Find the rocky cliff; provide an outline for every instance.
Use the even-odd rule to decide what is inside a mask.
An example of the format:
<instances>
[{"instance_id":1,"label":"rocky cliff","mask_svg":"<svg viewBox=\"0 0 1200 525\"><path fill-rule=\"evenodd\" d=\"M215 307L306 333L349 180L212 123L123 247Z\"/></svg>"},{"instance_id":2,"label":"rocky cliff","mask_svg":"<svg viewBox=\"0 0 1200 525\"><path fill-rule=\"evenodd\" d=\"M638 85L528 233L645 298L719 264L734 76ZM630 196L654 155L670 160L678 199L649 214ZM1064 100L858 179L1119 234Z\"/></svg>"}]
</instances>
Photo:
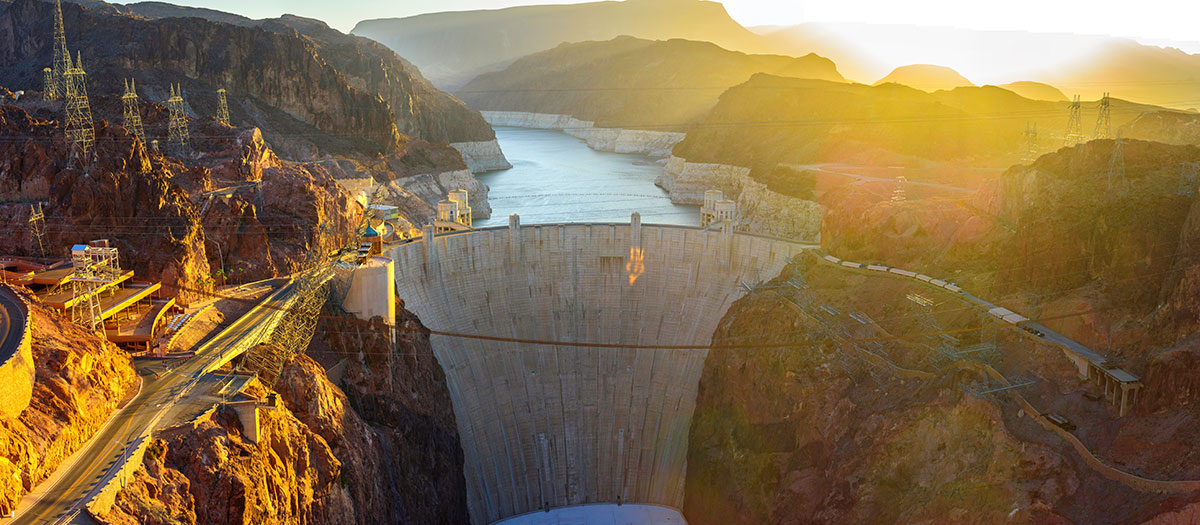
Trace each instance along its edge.
<instances>
[{"instance_id":1,"label":"rocky cliff","mask_svg":"<svg viewBox=\"0 0 1200 525\"><path fill-rule=\"evenodd\" d=\"M843 79L831 61L813 54L797 58L774 55L753 55L727 50L705 41L675 40L657 41L621 37L608 41L562 44L550 50L523 57L502 71L483 74L455 92L474 108L491 111L511 111L568 115L584 121L593 121L596 127L680 132L710 109L725 90L763 72L784 76L839 81Z\"/></svg>"},{"instance_id":2,"label":"rocky cliff","mask_svg":"<svg viewBox=\"0 0 1200 525\"><path fill-rule=\"evenodd\" d=\"M918 330L904 295L915 290L885 277L867 277L802 260L771 282L781 286L752 292L732 306L715 333L713 343L730 347L711 350L704 366L690 440L684 513L690 523L1057 523L1140 522L1161 514L1166 518L1186 512L1195 495L1165 497L1111 482L1079 461L1074 450L1036 425L1005 395L978 397L966 392L986 378L978 365L932 367L917 339L886 340L871 352L889 357L891 364L871 358L861 345L829 343L828 321L818 322L794 306L808 301L875 321L865 324L846 318L853 337L865 338ZM960 326L954 319L954 306L936 314L947 327ZM796 343L783 349L755 348L751 346ZM787 281L807 283L799 288L786 285ZM1007 357L995 366L1007 366Z\"/></svg>"},{"instance_id":3,"label":"rocky cliff","mask_svg":"<svg viewBox=\"0 0 1200 525\"><path fill-rule=\"evenodd\" d=\"M30 298L32 314L32 350L37 369L31 403L17 418L0 417L0 515L6 515L15 508L19 499L52 474L59 465L93 436L122 402L134 394L138 387L138 379L131 361L124 351L80 327L58 313Z\"/></svg>"},{"instance_id":4,"label":"rocky cliff","mask_svg":"<svg viewBox=\"0 0 1200 525\"><path fill-rule=\"evenodd\" d=\"M759 74L722 94L716 106L687 130L687 136L672 153L693 162L725 164L752 168L754 174L770 172L779 164L837 163L878 166L926 166L936 164L981 168L1005 168L1019 161L1027 149L1023 137L1026 124L1036 124L1040 130L1059 130L1068 111L1066 103L1027 99L996 86L971 87L928 93L897 84L870 86ZM1143 112L1156 108L1113 99L1112 120L1117 128ZM1062 140L1039 134L1036 149L1045 151L1060 147ZM1095 103L1084 103L1083 122L1096 122ZM1020 113L1021 119L995 117Z\"/></svg>"},{"instance_id":5,"label":"rocky cliff","mask_svg":"<svg viewBox=\"0 0 1200 525\"><path fill-rule=\"evenodd\" d=\"M248 441L236 412L222 408L196 425L168 431L146 453L143 468L118 496L116 508L105 519L113 523L410 523L462 523L467 520L465 484L462 474L462 456L447 388L426 337L409 331L399 332L393 345L389 327L377 318L369 323L336 314L330 309L321 321L309 353L344 370L338 387L327 378L324 367L302 353L286 366L275 389L281 401L278 409L260 409L258 442ZM397 322L408 327L419 326L419 320L401 309ZM263 398L272 391L258 385L247 393Z\"/></svg>"},{"instance_id":6,"label":"rocky cliff","mask_svg":"<svg viewBox=\"0 0 1200 525\"><path fill-rule=\"evenodd\" d=\"M637 154L658 157L666 157L675 145L685 137L684 133L659 131L596 127L593 121L583 121L569 115L507 111L482 111L485 118L491 125L523 128L557 130L585 141L591 149L609 152Z\"/></svg>"},{"instance_id":7,"label":"rocky cliff","mask_svg":"<svg viewBox=\"0 0 1200 525\"><path fill-rule=\"evenodd\" d=\"M88 8L69 3L62 7L69 49L82 52L92 94L120 94L124 78L135 78L143 99L165 101L168 83L182 84L190 118L202 118L216 113L218 87L227 89L232 124L260 127L273 148L288 159L305 160L329 154L373 156L382 152L402 157L410 142L428 143L421 147L450 149L447 142L493 141L494 134L478 113L448 94L433 88L410 63L373 41L340 33L317 21L292 17L257 22L253 27L186 16L149 20L132 14L138 9ZM22 0L9 5L0 19L0 55L6 65L0 68L0 83L25 89L41 89L42 70L50 62L53 5L35 0ZM147 125L148 136L164 136L166 128ZM504 159L497 151L492 154L494 163ZM154 16L163 16L162 10L148 10Z\"/></svg>"},{"instance_id":8,"label":"rocky cliff","mask_svg":"<svg viewBox=\"0 0 1200 525\"><path fill-rule=\"evenodd\" d=\"M793 191L768 185L751 178L749 169L736 166L688 162L672 155L655 183L667 191L672 202L698 205L703 203L704 192L711 189L721 190L727 198L737 202L738 226L739 230L813 242L820 234L823 209L816 201L812 191ZM783 173L778 177L795 180L804 176L781 167Z\"/></svg>"},{"instance_id":9,"label":"rocky cliff","mask_svg":"<svg viewBox=\"0 0 1200 525\"><path fill-rule=\"evenodd\" d=\"M1142 114L1124 126L1120 130L1124 137L1172 144L1191 145L1200 145L1200 115L1191 112L1171 111L1150 111Z\"/></svg>"},{"instance_id":10,"label":"rocky cliff","mask_svg":"<svg viewBox=\"0 0 1200 525\"><path fill-rule=\"evenodd\" d=\"M57 123L29 115L56 116L55 107L34 96L21 100L24 107L0 106L0 131L6 160L0 165L0 192L8 202L0 204L5 251L17 255L41 255L28 224L31 202L44 203L45 225L44 245L48 256L64 256L69 245L107 237L120 249L122 266L135 271L139 278L161 280L166 290L186 302L223 281L252 280L293 272L311 246L333 248L345 245L361 214L361 207L318 165L280 161L266 145L261 134L254 128L230 128L208 120L194 125L207 139L196 143L197 158L185 163L147 150L124 129L101 120L120 110L120 102L110 97L94 97L97 135L95 161L83 164L70 160L69 150ZM162 107L147 103L143 114L148 125L162 118ZM212 277L219 269L226 270L220 280Z\"/></svg>"}]
</instances>

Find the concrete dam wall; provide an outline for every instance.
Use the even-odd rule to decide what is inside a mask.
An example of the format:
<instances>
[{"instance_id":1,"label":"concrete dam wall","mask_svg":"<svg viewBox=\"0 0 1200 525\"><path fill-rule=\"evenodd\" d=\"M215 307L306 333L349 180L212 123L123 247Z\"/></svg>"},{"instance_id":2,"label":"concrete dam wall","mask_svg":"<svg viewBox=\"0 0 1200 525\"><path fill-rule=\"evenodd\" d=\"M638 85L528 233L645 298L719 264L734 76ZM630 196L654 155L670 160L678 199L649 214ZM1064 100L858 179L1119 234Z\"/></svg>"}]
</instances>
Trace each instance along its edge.
<instances>
[{"instance_id":1,"label":"concrete dam wall","mask_svg":"<svg viewBox=\"0 0 1200 525\"><path fill-rule=\"evenodd\" d=\"M682 503L689 427L706 350L603 348L507 342L434 335L433 349L447 376L463 446L470 513L474 523L487 523L540 509L599 502L646 503L678 508ZM641 226L635 213L633 224L551 225L520 227L515 217L509 227L448 234L392 247L385 254L395 259L397 293L426 325L440 330L519 339L638 345L706 345L730 304L744 292L739 283L774 278L788 257L812 246L753 236L678 226Z\"/></svg>"}]
</instances>

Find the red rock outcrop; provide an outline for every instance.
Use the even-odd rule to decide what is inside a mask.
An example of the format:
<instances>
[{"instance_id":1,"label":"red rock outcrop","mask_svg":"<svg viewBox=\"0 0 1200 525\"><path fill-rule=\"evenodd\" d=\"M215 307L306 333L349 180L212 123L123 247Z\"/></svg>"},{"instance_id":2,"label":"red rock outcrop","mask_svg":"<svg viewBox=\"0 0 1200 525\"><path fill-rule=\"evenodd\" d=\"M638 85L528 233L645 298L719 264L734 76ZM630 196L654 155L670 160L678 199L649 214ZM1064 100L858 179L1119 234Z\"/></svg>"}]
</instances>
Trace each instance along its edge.
<instances>
[{"instance_id":1,"label":"red rock outcrop","mask_svg":"<svg viewBox=\"0 0 1200 525\"><path fill-rule=\"evenodd\" d=\"M87 331L33 300L31 304L33 354L36 364L36 376L31 404L15 419L0 418L0 515L8 515L22 496L50 475L62 461L88 441L108 419L119 404L136 390L138 379L129 357L123 350Z\"/></svg>"},{"instance_id":2,"label":"red rock outcrop","mask_svg":"<svg viewBox=\"0 0 1200 525\"><path fill-rule=\"evenodd\" d=\"M465 485L454 417L445 383L426 336L405 331L398 334L395 346L390 340L390 329L378 318L368 323L329 312L321 321L310 352L325 360L345 360L344 392L328 379L324 368L306 355L297 355L284 369L276 388L282 405L277 409L260 411L262 425L258 444L248 442L242 434L240 422L232 411L220 411L193 431L188 427L168 432L147 451L144 467L118 496L116 508L105 519L112 523L260 523L264 522L389 524L394 523L467 523ZM405 311L398 321L409 327L419 322ZM251 393L264 396L269 390L255 389Z\"/></svg>"}]
</instances>

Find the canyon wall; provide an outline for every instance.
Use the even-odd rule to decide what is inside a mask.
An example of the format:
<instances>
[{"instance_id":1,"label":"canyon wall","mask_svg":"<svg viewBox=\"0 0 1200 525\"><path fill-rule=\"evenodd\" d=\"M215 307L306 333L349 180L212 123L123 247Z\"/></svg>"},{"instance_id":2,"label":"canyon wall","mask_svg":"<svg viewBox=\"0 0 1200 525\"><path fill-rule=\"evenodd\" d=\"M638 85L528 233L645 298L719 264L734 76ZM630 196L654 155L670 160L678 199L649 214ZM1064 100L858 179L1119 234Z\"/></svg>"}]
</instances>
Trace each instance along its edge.
<instances>
[{"instance_id":1,"label":"canyon wall","mask_svg":"<svg viewBox=\"0 0 1200 525\"><path fill-rule=\"evenodd\" d=\"M250 438L236 409L221 407L193 424L163 431L149 446L139 469L117 496L114 508L103 519L112 524L167 523L305 523L384 524L407 523L456 524L467 522L466 492L462 471L463 460L446 383L426 336L417 331L421 321L400 308L394 323L405 330L395 331L380 317L365 322L336 311L332 304L324 312L309 350L287 363L274 389L253 382L244 394L260 399L277 392L279 401L277 408L259 408L257 440ZM336 384L327 378L326 368L338 363L344 372Z\"/></svg>"},{"instance_id":2,"label":"canyon wall","mask_svg":"<svg viewBox=\"0 0 1200 525\"><path fill-rule=\"evenodd\" d=\"M488 123L495 126L542 129L562 131L586 142L590 148L600 151L635 154L662 157L668 155L675 144L683 140L686 134L681 133L613 128L595 128L594 122L580 120L568 115L509 111L481 111Z\"/></svg>"},{"instance_id":3,"label":"canyon wall","mask_svg":"<svg viewBox=\"0 0 1200 525\"><path fill-rule=\"evenodd\" d=\"M21 498L50 476L66 458L82 447L108 420L119 404L138 388L138 378L131 360L124 351L36 301L29 301L32 323L31 354L36 372L31 398L26 408L16 417L0 416L0 515L6 515L15 508Z\"/></svg>"},{"instance_id":4,"label":"canyon wall","mask_svg":"<svg viewBox=\"0 0 1200 525\"><path fill-rule=\"evenodd\" d=\"M7 347L0 350L7 351L11 349L11 353L0 352L0 392L0 417L15 418L28 406L31 400L35 374L32 352L32 319L31 312L23 297L6 285L0 285L0 306L3 310L0 314L6 317L5 326L9 332L0 335L0 339Z\"/></svg>"},{"instance_id":5,"label":"canyon wall","mask_svg":"<svg viewBox=\"0 0 1200 525\"><path fill-rule=\"evenodd\" d=\"M599 502L654 503L678 508L683 500L687 432L698 377L706 351L699 349L628 349L619 344L706 345L725 308L743 292L739 285L777 273L785 258L803 250L805 246L763 238L677 227L635 225L570 225L478 230L407 243L386 251L396 262L396 291L408 307L439 330L536 340L560 340L619 345L612 348L572 347L433 336L433 348L446 374L466 458L465 469L472 523L489 523L506 517L548 508Z\"/></svg>"},{"instance_id":6,"label":"canyon wall","mask_svg":"<svg viewBox=\"0 0 1200 525\"><path fill-rule=\"evenodd\" d=\"M476 173L509 169L511 165L504 156L497 141L494 139L486 141L466 142L453 142L449 145L461 153L464 161L471 172Z\"/></svg>"},{"instance_id":7,"label":"canyon wall","mask_svg":"<svg viewBox=\"0 0 1200 525\"><path fill-rule=\"evenodd\" d=\"M823 213L823 208L814 201L792 197L768 189L767 185L750 177L750 168L710 163L700 163L688 162L683 158L671 156L655 183L666 190L674 203L700 205L705 191L714 189L723 191L725 198L737 201L738 228L747 231L781 237L813 241L819 238Z\"/></svg>"}]
</instances>

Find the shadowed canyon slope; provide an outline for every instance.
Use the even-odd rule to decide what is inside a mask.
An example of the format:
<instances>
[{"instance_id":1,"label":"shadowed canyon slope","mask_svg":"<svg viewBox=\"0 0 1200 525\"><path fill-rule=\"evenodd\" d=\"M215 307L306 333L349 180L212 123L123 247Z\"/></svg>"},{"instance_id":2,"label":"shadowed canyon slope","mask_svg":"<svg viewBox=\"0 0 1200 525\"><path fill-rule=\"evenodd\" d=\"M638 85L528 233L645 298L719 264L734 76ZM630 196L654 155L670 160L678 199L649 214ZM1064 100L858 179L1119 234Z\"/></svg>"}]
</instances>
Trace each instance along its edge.
<instances>
[{"instance_id":1,"label":"shadowed canyon slope","mask_svg":"<svg viewBox=\"0 0 1200 525\"><path fill-rule=\"evenodd\" d=\"M652 39L679 38L708 41L727 48L751 52L763 52L760 38L733 21L720 3L694 0L634 0L621 2L596 2L568 5L524 6L505 9L436 13L397 19L364 20L351 33L379 41L414 62L440 87L453 90L480 73L502 69L520 57L553 48L564 42L606 40L623 35Z\"/></svg>"},{"instance_id":2,"label":"shadowed canyon slope","mask_svg":"<svg viewBox=\"0 0 1200 525\"><path fill-rule=\"evenodd\" d=\"M482 74L456 92L473 107L484 110L563 114L587 121L595 121L595 126L672 131L683 131L686 124L702 116L726 89L746 81L755 73L764 72L785 76L843 81L833 62L815 55L797 58L774 55L751 55L727 50L707 42L684 40L653 41L620 36L613 40L559 45L553 49L521 58L503 71Z\"/></svg>"},{"instance_id":3,"label":"shadowed canyon slope","mask_svg":"<svg viewBox=\"0 0 1200 525\"><path fill-rule=\"evenodd\" d=\"M449 147L425 142L488 141L495 136L479 115L451 96L433 88L405 61L374 42L338 33L318 22L295 18L263 22L268 31L191 17L148 20L119 12L107 4L86 8L68 2L62 6L69 48L80 52L89 75L90 94L120 94L124 78L135 78L144 100L166 100L168 83L181 83L191 118L216 114L216 89L227 88L232 124L258 126L275 149L288 158L309 159L328 153L343 155L391 153L402 155L414 150L445 149L450 160L458 155ZM6 7L0 32L0 82L13 88L41 89L43 68L51 62L52 40L44 36L52 32L53 4L32 0L20 0ZM452 162L441 169L458 168Z\"/></svg>"}]
</instances>

